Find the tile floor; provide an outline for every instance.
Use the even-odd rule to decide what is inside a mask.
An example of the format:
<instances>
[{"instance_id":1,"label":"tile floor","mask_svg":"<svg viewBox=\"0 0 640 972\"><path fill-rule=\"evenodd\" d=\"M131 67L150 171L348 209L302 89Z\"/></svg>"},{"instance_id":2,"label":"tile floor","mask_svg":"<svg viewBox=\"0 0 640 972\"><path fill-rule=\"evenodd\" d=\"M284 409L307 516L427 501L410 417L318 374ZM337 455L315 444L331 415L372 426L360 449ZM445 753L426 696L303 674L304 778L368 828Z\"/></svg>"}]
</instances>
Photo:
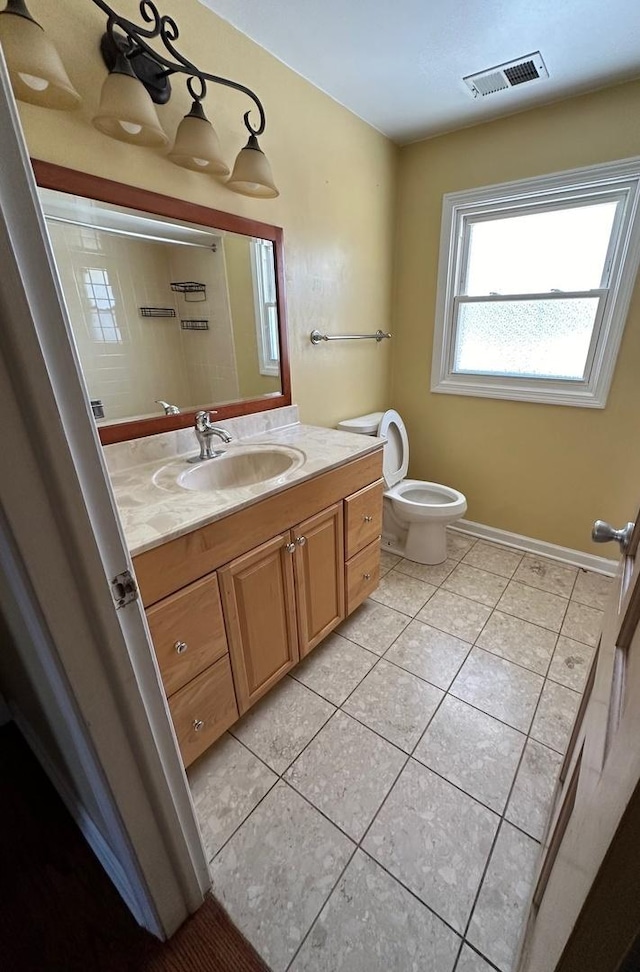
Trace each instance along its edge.
<instances>
[{"instance_id":1,"label":"tile floor","mask_svg":"<svg viewBox=\"0 0 640 972\"><path fill-rule=\"evenodd\" d=\"M376 593L191 768L189 776L216 894L274 972L511 972L552 795L600 627L610 579L451 532L447 562L428 568L383 552L383 577Z\"/></svg>"}]
</instances>

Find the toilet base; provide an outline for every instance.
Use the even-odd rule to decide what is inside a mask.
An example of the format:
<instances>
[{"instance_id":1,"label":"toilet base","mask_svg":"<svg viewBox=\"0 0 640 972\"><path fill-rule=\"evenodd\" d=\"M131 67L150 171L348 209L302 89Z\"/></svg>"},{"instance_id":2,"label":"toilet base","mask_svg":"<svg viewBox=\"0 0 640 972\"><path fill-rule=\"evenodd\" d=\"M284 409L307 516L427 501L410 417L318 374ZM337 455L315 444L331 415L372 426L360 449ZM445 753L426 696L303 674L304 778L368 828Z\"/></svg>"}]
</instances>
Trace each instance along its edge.
<instances>
[{"instance_id":1,"label":"toilet base","mask_svg":"<svg viewBox=\"0 0 640 972\"><path fill-rule=\"evenodd\" d=\"M446 560L447 552L447 542L446 525L437 524L412 524L407 531L403 531L401 536L383 534L380 548L414 562L430 566L440 564ZM412 528L417 526L417 530Z\"/></svg>"},{"instance_id":2,"label":"toilet base","mask_svg":"<svg viewBox=\"0 0 640 972\"><path fill-rule=\"evenodd\" d=\"M433 566L444 562L447 556L447 527L452 520L419 521L407 524L401 522L395 514L389 500L385 496L383 511L383 532L381 544L383 549L417 563Z\"/></svg>"}]
</instances>

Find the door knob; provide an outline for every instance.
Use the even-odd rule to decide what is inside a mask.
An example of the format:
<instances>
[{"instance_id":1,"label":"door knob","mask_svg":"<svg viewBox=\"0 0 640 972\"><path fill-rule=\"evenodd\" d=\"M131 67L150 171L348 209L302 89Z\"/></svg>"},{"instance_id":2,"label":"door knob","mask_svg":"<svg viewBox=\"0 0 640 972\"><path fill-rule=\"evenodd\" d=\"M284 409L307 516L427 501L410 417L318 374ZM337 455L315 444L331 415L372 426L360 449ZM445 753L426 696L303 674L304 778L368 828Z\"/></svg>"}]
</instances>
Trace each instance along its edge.
<instances>
[{"instance_id":1,"label":"door knob","mask_svg":"<svg viewBox=\"0 0 640 972\"><path fill-rule=\"evenodd\" d=\"M295 543L299 546L301 547L305 545L308 539L304 536L299 536L295 538Z\"/></svg>"},{"instance_id":2,"label":"door knob","mask_svg":"<svg viewBox=\"0 0 640 972\"><path fill-rule=\"evenodd\" d=\"M592 531L592 540L597 543L603 543L613 541L617 541L620 546L621 552L625 553L629 545L634 528L634 522L627 523L625 527L620 529L616 529L606 522L601 520L595 520Z\"/></svg>"},{"instance_id":3,"label":"door knob","mask_svg":"<svg viewBox=\"0 0 640 972\"><path fill-rule=\"evenodd\" d=\"M184 653L188 648L188 644L184 642L179 640L174 645L175 651L179 654Z\"/></svg>"},{"instance_id":4,"label":"door knob","mask_svg":"<svg viewBox=\"0 0 640 972\"><path fill-rule=\"evenodd\" d=\"M284 545L284 549L289 553L292 554L294 553L296 548L296 544L293 542L289 542Z\"/></svg>"}]
</instances>

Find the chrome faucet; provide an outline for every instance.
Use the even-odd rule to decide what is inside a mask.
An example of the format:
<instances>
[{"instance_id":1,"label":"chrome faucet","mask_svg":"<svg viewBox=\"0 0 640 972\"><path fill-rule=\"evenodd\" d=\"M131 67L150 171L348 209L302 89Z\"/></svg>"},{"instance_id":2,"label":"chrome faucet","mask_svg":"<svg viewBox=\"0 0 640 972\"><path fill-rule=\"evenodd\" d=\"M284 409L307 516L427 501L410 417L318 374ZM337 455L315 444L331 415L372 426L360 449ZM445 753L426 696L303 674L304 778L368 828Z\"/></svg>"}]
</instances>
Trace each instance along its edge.
<instances>
[{"instance_id":1,"label":"chrome faucet","mask_svg":"<svg viewBox=\"0 0 640 972\"><path fill-rule=\"evenodd\" d=\"M223 442L227 443L231 442L232 437L228 431L223 428L215 426L211 424L211 414L216 414L215 412L211 413L207 411L198 411L195 417L195 430L196 436L200 445L200 456L190 458L187 462L194 463L214 458L224 454L224 450L212 450L211 445L211 439L213 435L218 436Z\"/></svg>"},{"instance_id":2,"label":"chrome faucet","mask_svg":"<svg viewBox=\"0 0 640 972\"><path fill-rule=\"evenodd\" d=\"M155 400L155 403L159 404L164 409L165 415L175 415L180 414L180 408L175 405L162 400Z\"/></svg>"}]
</instances>

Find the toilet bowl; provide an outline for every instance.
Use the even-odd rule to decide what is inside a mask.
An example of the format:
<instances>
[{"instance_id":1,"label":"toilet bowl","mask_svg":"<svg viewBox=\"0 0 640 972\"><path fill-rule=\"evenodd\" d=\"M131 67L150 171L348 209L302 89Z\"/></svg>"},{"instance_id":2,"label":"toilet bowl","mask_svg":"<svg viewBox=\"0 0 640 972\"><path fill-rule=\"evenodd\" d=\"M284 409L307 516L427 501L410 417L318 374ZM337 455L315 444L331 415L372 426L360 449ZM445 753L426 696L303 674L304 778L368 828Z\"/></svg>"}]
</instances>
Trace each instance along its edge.
<instances>
[{"instance_id":1,"label":"toilet bowl","mask_svg":"<svg viewBox=\"0 0 640 972\"><path fill-rule=\"evenodd\" d=\"M383 452L383 472L386 488L383 501L383 548L419 563L433 565L443 562L446 558L446 527L463 516L467 508L466 498L462 493L450 487L436 483L405 478L409 462L409 448L407 432L402 419L394 409L342 421L338 426L340 430L380 436L386 440Z\"/></svg>"}]
</instances>

